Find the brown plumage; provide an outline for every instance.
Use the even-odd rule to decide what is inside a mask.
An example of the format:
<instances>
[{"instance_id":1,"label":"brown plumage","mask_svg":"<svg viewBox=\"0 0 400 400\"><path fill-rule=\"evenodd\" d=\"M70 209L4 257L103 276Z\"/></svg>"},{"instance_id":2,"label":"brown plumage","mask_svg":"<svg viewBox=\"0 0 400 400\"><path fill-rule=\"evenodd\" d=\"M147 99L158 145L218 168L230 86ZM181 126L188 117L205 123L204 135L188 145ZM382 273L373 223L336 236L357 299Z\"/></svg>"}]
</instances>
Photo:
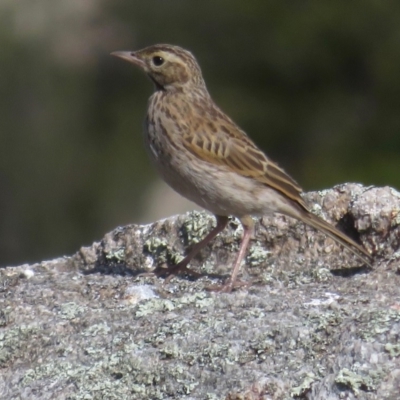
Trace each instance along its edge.
<instances>
[{"instance_id":1,"label":"brown plumage","mask_svg":"<svg viewBox=\"0 0 400 400\"><path fill-rule=\"evenodd\" d=\"M139 66L155 84L155 93L150 97L145 127L145 141L151 157L161 175L168 184L179 193L213 213L217 219L217 226L201 242L196 245L183 261L169 271L171 275L184 271L190 272L187 266L191 259L221 231L226 227L229 215L234 215L241 220L244 230L243 240L230 278L222 289L229 292L234 286L241 262L244 257L253 229L254 223L251 217L277 212L296 218L315 228L320 230L347 248L367 264L371 264L371 256L358 244L331 225L309 211L301 195L302 191L299 185L275 163L271 161L235 123L217 107L209 95L198 64L191 53L177 46L165 45L156 45L134 52L116 52L112 54Z\"/></svg>"}]
</instances>

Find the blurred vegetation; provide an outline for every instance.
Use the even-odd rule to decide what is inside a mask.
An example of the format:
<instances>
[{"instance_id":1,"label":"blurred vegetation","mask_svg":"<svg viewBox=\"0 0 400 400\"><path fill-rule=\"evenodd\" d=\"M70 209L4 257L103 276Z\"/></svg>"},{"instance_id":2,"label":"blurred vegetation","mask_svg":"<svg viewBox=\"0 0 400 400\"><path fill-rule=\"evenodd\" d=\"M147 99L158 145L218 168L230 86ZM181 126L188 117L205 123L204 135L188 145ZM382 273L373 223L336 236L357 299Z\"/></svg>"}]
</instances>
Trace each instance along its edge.
<instances>
[{"instance_id":1,"label":"blurred vegetation","mask_svg":"<svg viewBox=\"0 0 400 400\"><path fill-rule=\"evenodd\" d=\"M67 2L49 0L23 1L1 0L0 8L0 265L18 264L71 253L84 244L89 244L117 225L143 221L147 203L153 200L146 197L147 185L156 178L142 146L141 127L151 86L148 80L131 66L109 56L110 51L141 48L154 43L170 43L189 48L198 58L210 91L217 103L274 159L297 179L306 190L318 189L347 181L357 181L365 184L400 186L400 2L368 0L342 1L305 1L179 0L115 1L111 2L71 0Z\"/></svg>"}]
</instances>

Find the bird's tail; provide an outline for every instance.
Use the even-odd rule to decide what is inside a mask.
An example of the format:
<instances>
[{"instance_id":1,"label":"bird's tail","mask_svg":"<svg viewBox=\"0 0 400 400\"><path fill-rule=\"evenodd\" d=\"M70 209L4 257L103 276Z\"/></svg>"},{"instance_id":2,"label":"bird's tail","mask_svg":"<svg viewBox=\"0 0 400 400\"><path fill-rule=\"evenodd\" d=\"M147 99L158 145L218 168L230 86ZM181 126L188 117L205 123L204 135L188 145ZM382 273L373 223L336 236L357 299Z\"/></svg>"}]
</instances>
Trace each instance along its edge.
<instances>
[{"instance_id":1,"label":"bird's tail","mask_svg":"<svg viewBox=\"0 0 400 400\"><path fill-rule=\"evenodd\" d=\"M318 230L320 230L333 239L338 243L342 245L370 266L372 266L373 260L372 256L361 246L354 241L345 234L340 231L332 225L315 215L308 211L305 210L301 212L301 216L296 217L300 219L305 223Z\"/></svg>"}]
</instances>

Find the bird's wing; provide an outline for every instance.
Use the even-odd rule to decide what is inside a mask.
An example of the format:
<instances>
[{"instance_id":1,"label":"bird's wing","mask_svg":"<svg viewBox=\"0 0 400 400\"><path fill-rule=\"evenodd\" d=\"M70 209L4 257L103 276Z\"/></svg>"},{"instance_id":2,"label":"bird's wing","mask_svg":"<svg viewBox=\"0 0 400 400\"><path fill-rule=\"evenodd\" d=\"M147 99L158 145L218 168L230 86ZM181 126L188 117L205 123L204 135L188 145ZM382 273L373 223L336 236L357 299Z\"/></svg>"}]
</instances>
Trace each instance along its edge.
<instances>
[{"instance_id":1,"label":"bird's wing","mask_svg":"<svg viewBox=\"0 0 400 400\"><path fill-rule=\"evenodd\" d=\"M301 206L307 209L306 205L301 195L302 189L289 175L276 164L269 160L262 151L257 148L244 132L240 131L235 126L236 130L232 133L226 128L215 133L207 132L191 132L183 137L183 144L187 150L200 159L215 165L224 166L241 175L247 177L252 178L274 189L293 200Z\"/></svg>"}]
</instances>

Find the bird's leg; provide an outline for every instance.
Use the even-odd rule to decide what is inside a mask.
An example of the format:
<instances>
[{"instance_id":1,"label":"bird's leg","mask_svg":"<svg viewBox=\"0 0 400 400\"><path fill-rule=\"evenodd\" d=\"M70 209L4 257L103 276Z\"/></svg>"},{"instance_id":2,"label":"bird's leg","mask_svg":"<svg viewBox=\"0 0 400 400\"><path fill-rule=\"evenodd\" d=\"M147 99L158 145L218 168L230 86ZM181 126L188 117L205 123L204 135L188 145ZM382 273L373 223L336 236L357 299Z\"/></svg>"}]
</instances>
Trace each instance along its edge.
<instances>
[{"instance_id":1,"label":"bird's leg","mask_svg":"<svg viewBox=\"0 0 400 400\"><path fill-rule=\"evenodd\" d=\"M254 227L254 222L250 216L245 216L240 219L244 230L243 238L242 239L237 257L235 262L233 268L231 275L226 283L221 286L217 288L213 289L214 290L222 292L230 292L235 286L235 284L240 267L241 263L245 256L251 236L252 236Z\"/></svg>"},{"instance_id":2,"label":"bird's leg","mask_svg":"<svg viewBox=\"0 0 400 400\"><path fill-rule=\"evenodd\" d=\"M168 274L165 283L167 283L172 277L181 273L189 273L187 274L198 276L199 274L186 267L189 263L198 253L201 250L208 244L227 226L229 219L225 216L216 216L217 225L212 231L208 233L206 237L196 244L193 247L189 253L185 258L176 265L167 269L166 273Z\"/></svg>"}]
</instances>

